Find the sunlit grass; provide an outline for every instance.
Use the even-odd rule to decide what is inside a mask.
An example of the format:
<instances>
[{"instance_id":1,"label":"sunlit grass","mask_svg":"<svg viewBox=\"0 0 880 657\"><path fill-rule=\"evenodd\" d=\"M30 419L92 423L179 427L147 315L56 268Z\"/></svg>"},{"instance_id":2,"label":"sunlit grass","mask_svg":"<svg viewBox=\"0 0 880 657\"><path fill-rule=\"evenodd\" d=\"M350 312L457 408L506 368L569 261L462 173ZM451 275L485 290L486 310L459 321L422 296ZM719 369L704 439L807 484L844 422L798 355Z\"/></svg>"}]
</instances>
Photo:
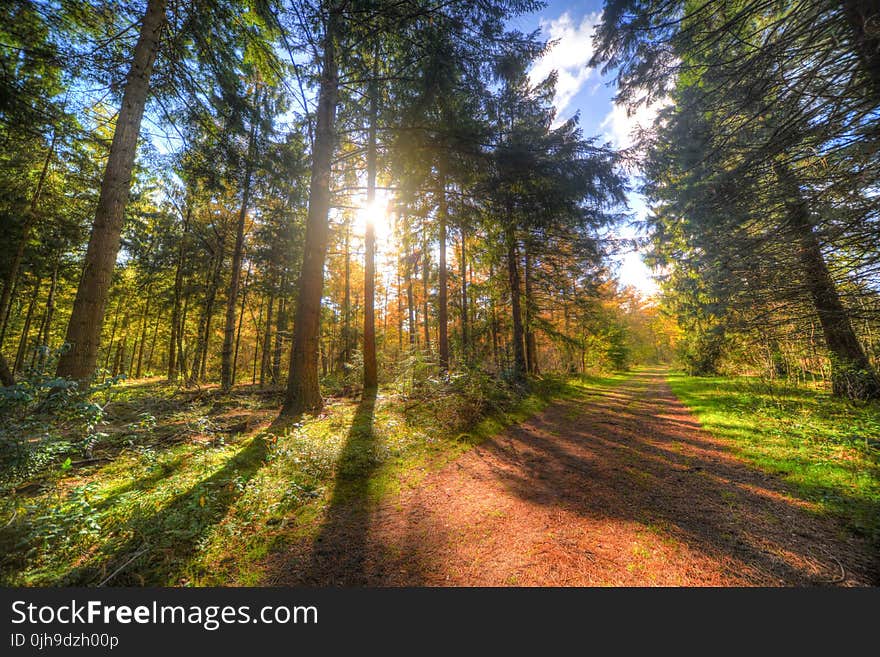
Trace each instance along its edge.
<instances>
[{"instance_id":1,"label":"sunlit grass","mask_svg":"<svg viewBox=\"0 0 880 657\"><path fill-rule=\"evenodd\" d=\"M880 543L880 403L856 404L833 397L826 391L745 377L689 377L682 374L670 374L668 380L675 394L695 412L703 427L718 436L730 440L736 452L762 469L781 478L803 499L816 503L823 512L839 517L855 533Z\"/></svg>"}]
</instances>

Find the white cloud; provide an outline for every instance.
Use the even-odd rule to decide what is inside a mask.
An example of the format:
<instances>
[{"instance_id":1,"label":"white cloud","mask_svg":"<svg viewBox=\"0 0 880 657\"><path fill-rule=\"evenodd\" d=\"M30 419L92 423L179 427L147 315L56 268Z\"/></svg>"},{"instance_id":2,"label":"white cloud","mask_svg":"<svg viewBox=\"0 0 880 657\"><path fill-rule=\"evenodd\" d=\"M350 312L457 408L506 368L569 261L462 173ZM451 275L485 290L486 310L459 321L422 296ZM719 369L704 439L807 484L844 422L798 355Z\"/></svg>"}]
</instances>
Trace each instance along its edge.
<instances>
[{"instance_id":1,"label":"white cloud","mask_svg":"<svg viewBox=\"0 0 880 657\"><path fill-rule=\"evenodd\" d=\"M639 105L635 112L630 114L624 106L614 102L610 111L600 125L600 129L604 131L605 138L611 141L613 145L620 149L627 148L633 145L636 130L650 128L659 111L672 101L666 99L647 105Z\"/></svg>"},{"instance_id":2,"label":"white cloud","mask_svg":"<svg viewBox=\"0 0 880 657\"><path fill-rule=\"evenodd\" d=\"M600 20L600 12L586 14L576 26L569 13L565 12L557 18L549 21L542 19L540 24L542 32L555 44L552 49L537 60L529 72L530 81L534 84L542 81L554 70L558 72L558 77L554 103L558 116L562 113L593 73L593 69L588 68L588 63L593 53L592 34L595 26Z\"/></svg>"}]
</instances>

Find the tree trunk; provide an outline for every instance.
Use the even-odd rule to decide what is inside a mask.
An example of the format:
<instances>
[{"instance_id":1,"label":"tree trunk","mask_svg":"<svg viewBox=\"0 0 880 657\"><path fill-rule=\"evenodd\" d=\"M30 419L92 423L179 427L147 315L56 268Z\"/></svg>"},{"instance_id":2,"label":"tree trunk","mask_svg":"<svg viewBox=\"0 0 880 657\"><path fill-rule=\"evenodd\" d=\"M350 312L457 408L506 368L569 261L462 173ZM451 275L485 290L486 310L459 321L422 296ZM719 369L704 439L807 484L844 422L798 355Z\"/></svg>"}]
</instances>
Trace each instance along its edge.
<instances>
[{"instance_id":1,"label":"tree trunk","mask_svg":"<svg viewBox=\"0 0 880 657\"><path fill-rule=\"evenodd\" d=\"M507 234L507 260L508 282L511 300L513 336L514 366L514 378L521 380L525 378L526 371L526 362L524 346L524 331L522 317L520 281L518 270L518 257L515 237L511 228Z\"/></svg>"},{"instance_id":2,"label":"tree trunk","mask_svg":"<svg viewBox=\"0 0 880 657\"><path fill-rule=\"evenodd\" d=\"M254 345L254 351L252 365L252 385L256 384L258 358L260 354L260 342L257 338ZM261 299L258 311L258 315L254 322L254 328L255 336L259 336L262 331L263 321L263 299ZM268 327L268 319L265 323Z\"/></svg>"},{"instance_id":3,"label":"tree trunk","mask_svg":"<svg viewBox=\"0 0 880 657\"><path fill-rule=\"evenodd\" d=\"M12 306L12 300L16 297L19 285L19 277L16 277L14 281L10 297L10 302L2 316L2 322L0 322L0 351L2 351L2 345L4 344Z\"/></svg>"},{"instance_id":4,"label":"tree trunk","mask_svg":"<svg viewBox=\"0 0 880 657\"><path fill-rule=\"evenodd\" d=\"M19 271L30 234L37 217L36 209L44 186L50 164L53 157L58 133L57 128L53 134L38 180L22 225L20 238L13 255L5 278L2 293L0 297L0 318L3 318L4 324L0 342L5 334L7 312L11 302Z\"/></svg>"},{"instance_id":5,"label":"tree trunk","mask_svg":"<svg viewBox=\"0 0 880 657\"><path fill-rule=\"evenodd\" d=\"M533 314L535 301L533 296L532 275L532 257L528 243L526 243L525 250L525 269L524 273L525 283L525 320L524 324L526 355L527 372L530 374L538 374L539 372L537 361L537 351L536 338L533 326Z\"/></svg>"},{"instance_id":6,"label":"tree trunk","mask_svg":"<svg viewBox=\"0 0 880 657\"><path fill-rule=\"evenodd\" d=\"M396 274L397 320L398 358L403 349L403 297L402 282L400 272L400 262L398 259L398 265Z\"/></svg>"},{"instance_id":7,"label":"tree trunk","mask_svg":"<svg viewBox=\"0 0 880 657\"><path fill-rule=\"evenodd\" d=\"M310 194L302 265L298 288L288 385L282 415L295 416L304 412L320 410L323 404L318 375L319 337L324 265L329 234L328 217L330 202L330 187L335 136L335 116L339 83L336 57L338 8L334 2L329 8L325 35L310 186Z\"/></svg>"},{"instance_id":8,"label":"tree trunk","mask_svg":"<svg viewBox=\"0 0 880 657\"><path fill-rule=\"evenodd\" d=\"M376 73L375 56L373 71L374 77L370 84L368 139L367 152L367 197L368 213L365 230L364 298L365 304L363 345L363 382L365 392L375 390L378 384L377 375L376 340L375 333L375 252L376 248L375 219L372 215L375 210L375 203L377 164L376 127L378 107L378 89L375 79Z\"/></svg>"},{"instance_id":9,"label":"tree trunk","mask_svg":"<svg viewBox=\"0 0 880 657\"><path fill-rule=\"evenodd\" d=\"M859 60L871 83L872 89L872 98L875 103L880 101L880 8L875 0L843 0L841 4L852 34L854 49Z\"/></svg>"},{"instance_id":10,"label":"tree trunk","mask_svg":"<svg viewBox=\"0 0 880 657\"><path fill-rule=\"evenodd\" d=\"M350 220L346 220L344 240L344 255L345 259L344 270L343 323L341 341L340 362L339 369L345 374L346 370L351 359L351 269L350 236L351 231Z\"/></svg>"},{"instance_id":11,"label":"tree trunk","mask_svg":"<svg viewBox=\"0 0 880 657\"><path fill-rule=\"evenodd\" d=\"M233 345L235 336L236 320L236 309L241 277L241 270L243 255L245 225L249 202L253 164L256 146L257 103L259 102L259 93L255 91L254 108L251 118L251 125L242 192L242 198L236 228L236 238L233 253L231 279L227 295L224 341L221 352L221 389L225 391L230 389L233 384Z\"/></svg>"},{"instance_id":12,"label":"tree trunk","mask_svg":"<svg viewBox=\"0 0 880 657\"><path fill-rule=\"evenodd\" d=\"M880 397L880 382L855 334L850 318L842 302L821 250L821 246L810 218L810 213L794 173L785 165L776 162L774 168L785 193L789 224L793 230L797 243L797 249L805 284L822 327L826 345L831 355L832 367L832 387L835 395L859 399L868 399Z\"/></svg>"},{"instance_id":13,"label":"tree trunk","mask_svg":"<svg viewBox=\"0 0 880 657\"><path fill-rule=\"evenodd\" d=\"M97 209L86 254L82 276L78 288L67 332L66 342L70 347L59 360L57 375L82 380L93 375L96 365L107 298L120 242L124 211L129 197L133 168L141 122L149 89L149 81L159 44L160 35L166 23L166 0L149 0L126 83L103 180Z\"/></svg>"},{"instance_id":14,"label":"tree trunk","mask_svg":"<svg viewBox=\"0 0 880 657\"><path fill-rule=\"evenodd\" d=\"M120 370L124 355L126 338L124 336L123 340L117 342L117 348L115 354L114 362L112 371L111 376L115 378L120 374Z\"/></svg>"},{"instance_id":15,"label":"tree trunk","mask_svg":"<svg viewBox=\"0 0 880 657\"><path fill-rule=\"evenodd\" d=\"M138 352L139 342L138 338L136 338L132 349L131 356L126 369L126 377L130 379L132 378L132 372L134 368L135 358Z\"/></svg>"},{"instance_id":16,"label":"tree trunk","mask_svg":"<svg viewBox=\"0 0 880 657\"><path fill-rule=\"evenodd\" d=\"M112 377L115 377L122 373L122 369L124 361L124 357L126 349L129 323L129 313L126 311L123 316L120 330L122 334L121 340L117 340L117 348L112 373Z\"/></svg>"},{"instance_id":17,"label":"tree trunk","mask_svg":"<svg viewBox=\"0 0 880 657\"><path fill-rule=\"evenodd\" d=\"M470 349L469 326L468 303L468 297L466 247L466 230L463 224L460 229L461 233L460 273L461 279L461 335L463 360L466 365L470 364Z\"/></svg>"},{"instance_id":18,"label":"tree trunk","mask_svg":"<svg viewBox=\"0 0 880 657\"><path fill-rule=\"evenodd\" d=\"M151 373L152 369L155 348L158 336L158 331L161 319L161 308L156 314L147 358L146 367L147 371Z\"/></svg>"},{"instance_id":19,"label":"tree trunk","mask_svg":"<svg viewBox=\"0 0 880 657\"><path fill-rule=\"evenodd\" d=\"M261 388L265 386L269 373L270 367L271 345L271 331L274 307L274 294L270 293L268 299L267 311L263 334L262 355L260 365L259 384Z\"/></svg>"},{"instance_id":20,"label":"tree trunk","mask_svg":"<svg viewBox=\"0 0 880 657\"><path fill-rule=\"evenodd\" d=\"M439 365L441 373L447 372L449 368L448 321L448 291L446 251L448 211L446 196L446 183L445 172L441 163L437 192L438 196L439 249L438 296L438 347Z\"/></svg>"},{"instance_id":21,"label":"tree trunk","mask_svg":"<svg viewBox=\"0 0 880 657\"><path fill-rule=\"evenodd\" d=\"M407 302L407 313L408 341L411 349L416 345L417 331L415 312L413 281L413 269L414 257L407 243L407 249L405 254L406 260L404 271L404 276L406 288Z\"/></svg>"},{"instance_id":22,"label":"tree trunk","mask_svg":"<svg viewBox=\"0 0 880 657\"><path fill-rule=\"evenodd\" d=\"M30 329L33 314L39 294L40 287L42 283L42 276L36 282L33 294L29 303L24 325L20 339L15 361L13 365L12 376L22 368L26 355Z\"/></svg>"},{"instance_id":23,"label":"tree trunk","mask_svg":"<svg viewBox=\"0 0 880 657\"><path fill-rule=\"evenodd\" d=\"M140 379L142 370L144 347L146 340L150 306L151 296L151 291L148 287L147 292L147 296L141 329L137 359L137 364L135 374L135 379Z\"/></svg>"},{"instance_id":24,"label":"tree trunk","mask_svg":"<svg viewBox=\"0 0 880 657\"><path fill-rule=\"evenodd\" d=\"M12 386L15 382L14 377L4 356L0 352L0 383L4 386Z\"/></svg>"},{"instance_id":25,"label":"tree trunk","mask_svg":"<svg viewBox=\"0 0 880 657\"><path fill-rule=\"evenodd\" d=\"M210 328L214 311L214 304L216 300L216 294L219 287L224 257L225 231L221 236L214 259L212 275L208 283L204 310L199 322L199 331L196 348L196 352L190 382L205 381L206 375L208 346L210 337Z\"/></svg>"},{"instance_id":26,"label":"tree trunk","mask_svg":"<svg viewBox=\"0 0 880 657\"><path fill-rule=\"evenodd\" d=\"M187 324L190 296L189 290L184 296L183 308L180 319L177 337L177 355L178 363L177 368L179 375L187 376L187 371L186 367L187 359L187 354L184 347L185 331Z\"/></svg>"},{"instance_id":27,"label":"tree trunk","mask_svg":"<svg viewBox=\"0 0 880 657\"><path fill-rule=\"evenodd\" d=\"M428 249L428 241L425 235L422 244L422 273L423 293L424 297L423 302L423 322L425 346L425 354L431 354L431 344L429 328L430 264L430 255Z\"/></svg>"},{"instance_id":28,"label":"tree trunk","mask_svg":"<svg viewBox=\"0 0 880 657\"><path fill-rule=\"evenodd\" d=\"M55 300L57 285L59 264L57 259L52 272L50 287L46 303L45 313L39 330L38 339L42 349L38 358L37 365L41 370L45 365L49 355L51 326L55 308Z\"/></svg>"},{"instance_id":29,"label":"tree trunk","mask_svg":"<svg viewBox=\"0 0 880 657\"><path fill-rule=\"evenodd\" d=\"M169 382L177 379L179 368L177 360L177 352L181 338L181 301L183 286L183 274L185 251L192 208L188 203L183 225L183 232L179 242L173 292L173 299L171 321L171 332L168 352L169 356L167 378Z\"/></svg>"},{"instance_id":30,"label":"tree trunk","mask_svg":"<svg viewBox=\"0 0 880 657\"><path fill-rule=\"evenodd\" d=\"M108 346L103 368L104 372L101 379L109 371L110 361L113 352L113 346L116 334L121 306L122 306L123 297L121 294L114 313L114 316L110 338L107 344Z\"/></svg>"},{"instance_id":31,"label":"tree trunk","mask_svg":"<svg viewBox=\"0 0 880 657\"><path fill-rule=\"evenodd\" d=\"M287 330L287 308L285 299L283 295L285 280L283 276L281 286L282 296L279 302L279 308L277 314L274 349L272 365L272 376L273 384L278 384L280 380L280 372L283 344L283 338L284 334Z\"/></svg>"},{"instance_id":32,"label":"tree trunk","mask_svg":"<svg viewBox=\"0 0 880 657\"><path fill-rule=\"evenodd\" d=\"M246 307L247 289L248 281L250 276L251 268L249 264L245 277L244 286L244 290L241 297L241 304L238 317L234 348L234 354L232 357L232 371L229 386L224 390L228 390L233 385L237 379L237 369L238 359L241 337L241 333L243 325L243 319Z\"/></svg>"}]
</instances>

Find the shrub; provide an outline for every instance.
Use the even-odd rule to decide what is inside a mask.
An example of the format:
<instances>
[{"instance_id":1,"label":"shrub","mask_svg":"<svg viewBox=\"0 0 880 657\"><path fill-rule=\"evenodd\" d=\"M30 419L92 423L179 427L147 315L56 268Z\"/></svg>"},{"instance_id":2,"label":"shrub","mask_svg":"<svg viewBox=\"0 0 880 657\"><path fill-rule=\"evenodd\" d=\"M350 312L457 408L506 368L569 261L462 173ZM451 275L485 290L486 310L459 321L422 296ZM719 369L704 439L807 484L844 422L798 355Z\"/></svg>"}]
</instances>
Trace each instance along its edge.
<instances>
[{"instance_id":1,"label":"shrub","mask_svg":"<svg viewBox=\"0 0 880 657\"><path fill-rule=\"evenodd\" d=\"M60 352L55 352L37 368L26 372L24 377L13 386L0 387L0 488L10 488L45 472L53 466L69 468L73 457L80 456L89 459L96 444L107 435L100 431L104 417L104 408L114 385L119 382L119 377L106 380L102 383L78 382L53 376L54 365Z\"/></svg>"}]
</instances>

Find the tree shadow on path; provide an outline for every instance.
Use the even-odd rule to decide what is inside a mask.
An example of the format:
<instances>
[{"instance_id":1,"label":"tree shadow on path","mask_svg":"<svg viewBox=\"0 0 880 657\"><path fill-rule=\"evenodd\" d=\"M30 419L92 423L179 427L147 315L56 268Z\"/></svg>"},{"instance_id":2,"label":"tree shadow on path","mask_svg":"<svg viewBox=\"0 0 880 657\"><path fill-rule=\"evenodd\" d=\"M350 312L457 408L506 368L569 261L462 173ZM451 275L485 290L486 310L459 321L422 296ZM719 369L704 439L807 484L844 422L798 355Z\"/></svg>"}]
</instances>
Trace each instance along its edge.
<instances>
[{"instance_id":1,"label":"tree shadow on path","mask_svg":"<svg viewBox=\"0 0 880 657\"><path fill-rule=\"evenodd\" d=\"M362 401L346 443L328 512L311 549L305 542L275 560L270 581L287 585L597 585L862 585L877 582L873 551L865 540L855 537L780 480L737 458L733 444L703 431L685 406L672 394L659 371L643 371L610 389L554 404L522 424L502 432L383 504L370 495L370 479L376 471L377 442L373 430L373 400Z\"/></svg>"}]
</instances>

